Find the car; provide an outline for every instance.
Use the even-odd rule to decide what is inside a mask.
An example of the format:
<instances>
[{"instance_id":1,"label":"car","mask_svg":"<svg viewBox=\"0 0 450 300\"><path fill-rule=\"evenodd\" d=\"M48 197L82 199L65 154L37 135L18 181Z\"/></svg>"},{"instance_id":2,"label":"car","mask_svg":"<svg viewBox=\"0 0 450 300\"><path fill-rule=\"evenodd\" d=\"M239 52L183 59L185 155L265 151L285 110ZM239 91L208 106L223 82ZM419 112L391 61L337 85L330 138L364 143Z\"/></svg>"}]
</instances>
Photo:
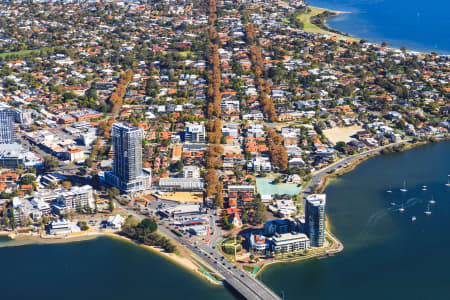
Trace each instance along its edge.
<instances>
[{"instance_id":1,"label":"car","mask_svg":"<svg viewBox=\"0 0 450 300\"><path fill-rule=\"evenodd\" d=\"M229 270L231 270L231 267L228 267Z\"/></svg>"},{"instance_id":2,"label":"car","mask_svg":"<svg viewBox=\"0 0 450 300\"><path fill-rule=\"evenodd\" d=\"M232 267L235 269L237 269L237 267L235 266Z\"/></svg>"},{"instance_id":3,"label":"car","mask_svg":"<svg viewBox=\"0 0 450 300\"><path fill-rule=\"evenodd\" d=\"M244 274L239 275L243 278L244 278Z\"/></svg>"}]
</instances>

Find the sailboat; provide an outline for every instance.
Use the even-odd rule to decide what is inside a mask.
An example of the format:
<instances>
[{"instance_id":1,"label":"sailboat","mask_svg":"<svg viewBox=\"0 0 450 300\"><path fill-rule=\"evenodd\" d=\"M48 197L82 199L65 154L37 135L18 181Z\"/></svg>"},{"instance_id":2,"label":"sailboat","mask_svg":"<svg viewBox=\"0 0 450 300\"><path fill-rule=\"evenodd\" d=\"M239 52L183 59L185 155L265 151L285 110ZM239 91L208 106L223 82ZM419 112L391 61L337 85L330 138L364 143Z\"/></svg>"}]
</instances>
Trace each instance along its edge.
<instances>
[{"instance_id":1,"label":"sailboat","mask_svg":"<svg viewBox=\"0 0 450 300\"><path fill-rule=\"evenodd\" d=\"M399 209L400 212L404 212L405 210L404 205L403 207L403 203L402 205Z\"/></svg>"},{"instance_id":2,"label":"sailboat","mask_svg":"<svg viewBox=\"0 0 450 300\"><path fill-rule=\"evenodd\" d=\"M428 203L427 209L424 213L427 215L431 215L431 213L432 213L430 209L430 205Z\"/></svg>"},{"instance_id":3,"label":"sailboat","mask_svg":"<svg viewBox=\"0 0 450 300\"><path fill-rule=\"evenodd\" d=\"M392 193L392 190L390 185L388 189L386 192L388 193Z\"/></svg>"},{"instance_id":4,"label":"sailboat","mask_svg":"<svg viewBox=\"0 0 450 300\"><path fill-rule=\"evenodd\" d=\"M422 186L422 191L426 191L427 190L427 186L425 185Z\"/></svg>"},{"instance_id":5,"label":"sailboat","mask_svg":"<svg viewBox=\"0 0 450 300\"><path fill-rule=\"evenodd\" d=\"M403 188L399 190L402 192L407 192L406 185L406 181L404 181L403 184Z\"/></svg>"},{"instance_id":6,"label":"sailboat","mask_svg":"<svg viewBox=\"0 0 450 300\"><path fill-rule=\"evenodd\" d=\"M416 221L416 217L414 216L412 216L411 220L412 222Z\"/></svg>"},{"instance_id":7,"label":"sailboat","mask_svg":"<svg viewBox=\"0 0 450 300\"><path fill-rule=\"evenodd\" d=\"M448 179L448 183L445 184L445 186L450 187L450 179Z\"/></svg>"},{"instance_id":8,"label":"sailboat","mask_svg":"<svg viewBox=\"0 0 450 300\"><path fill-rule=\"evenodd\" d=\"M435 204L436 202L434 199L433 195L431 200L429 200L430 205L431 204Z\"/></svg>"}]
</instances>

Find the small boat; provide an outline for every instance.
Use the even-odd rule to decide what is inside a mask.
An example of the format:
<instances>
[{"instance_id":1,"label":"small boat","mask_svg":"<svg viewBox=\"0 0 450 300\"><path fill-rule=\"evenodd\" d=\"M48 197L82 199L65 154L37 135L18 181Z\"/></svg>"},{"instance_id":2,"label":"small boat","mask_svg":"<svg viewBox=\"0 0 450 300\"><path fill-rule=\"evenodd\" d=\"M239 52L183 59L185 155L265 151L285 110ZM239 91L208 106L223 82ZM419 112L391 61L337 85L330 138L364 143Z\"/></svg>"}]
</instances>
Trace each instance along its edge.
<instances>
[{"instance_id":1,"label":"small boat","mask_svg":"<svg viewBox=\"0 0 450 300\"><path fill-rule=\"evenodd\" d=\"M402 190L401 188L400 191L403 192L407 192L406 185L406 181L404 181L403 186Z\"/></svg>"},{"instance_id":2,"label":"small boat","mask_svg":"<svg viewBox=\"0 0 450 300\"><path fill-rule=\"evenodd\" d=\"M445 186L450 187L450 180L449 178L448 183L445 184ZM449 174L449 176L450 176L450 175Z\"/></svg>"},{"instance_id":3,"label":"small boat","mask_svg":"<svg viewBox=\"0 0 450 300\"><path fill-rule=\"evenodd\" d=\"M412 216L411 220L412 222L416 221L416 217L414 216Z\"/></svg>"},{"instance_id":4,"label":"small boat","mask_svg":"<svg viewBox=\"0 0 450 300\"><path fill-rule=\"evenodd\" d=\"M424 213L426 214L424 215L431 215L432 212L431 212L429 204L428 204L427 209Z\"/></svg>"},{"instance_id":5,"label":"small boat","mask_svg":"<svg viewBox=\"0 0 450 300\"><path fill-rule=\"evenodd\" d=\"M389 203L392 205L390 206L395 206L397 204L394 202Z\"/></svg>"},{"instance_id":6,"label":"small boat","mask_svg":"<svg viewBox=\"0 0 450 300\"><path fill-rule=\"evenodd\" d=\"M426 191L427 190L427 186L425 185L422 186L422 191Z\"/></svg>"},{"instance_id":7,"label":"small boat","mask_svg":"<svg viewBox=\"0 0 450 300\"><path fill-rule=\"evenodd\" d=\"M435 204L437 202L433 199L435 198L433 196L431 200L429 200L430 205L431 204Z\"/></svg>"},{"instance_id":8,"label":"small boat","mask_svg":"<svg viewBox=\"0 0 450 300\"><path fill-rule=\"evenodd\" d=\"M392 190L388 189L390 190L385 191L388 193L392 193Z\"/></svg>"},{"instance_id":9,"label":"small boat","mask_svg":"<svg viewBox=\"0 0 450 300\"><path fill-rule=\"evenodd\" d=\"M403 206L399 209L400 212L404 212L405 210Z\"/></svg>"}]
</instances>

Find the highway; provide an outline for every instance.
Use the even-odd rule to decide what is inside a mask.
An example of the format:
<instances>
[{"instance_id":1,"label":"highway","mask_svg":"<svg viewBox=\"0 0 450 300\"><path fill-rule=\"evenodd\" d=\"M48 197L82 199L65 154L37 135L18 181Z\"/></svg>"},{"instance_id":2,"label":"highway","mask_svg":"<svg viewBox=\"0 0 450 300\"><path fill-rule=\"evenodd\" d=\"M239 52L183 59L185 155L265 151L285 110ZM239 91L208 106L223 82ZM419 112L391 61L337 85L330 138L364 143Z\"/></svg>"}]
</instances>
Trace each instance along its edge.
<instances>
[{"instance_id":1,"label":"highway","mask_svg":"<svg viewBox=\"0 0 450 300\"><path fill-rule=\"evenodd\" d=\"M164 226L158 226L158 230L165 235L173 239L196 255L204 264L209 266L209 268L216 271L216 273L221 275L230 286L246 299L253 300L277 300L281 298L256 278L245 271L239 268L225 258L217 249L217 243L221 236L214 222L215 231L216 235L209 243L200 241L195 243L182 236L181 237L175 234L168 228ZM131 209L117 204L141 220L147 217L142 215ZM215 221L215 216L211 218Z\"/></svg>"}]
</instances>

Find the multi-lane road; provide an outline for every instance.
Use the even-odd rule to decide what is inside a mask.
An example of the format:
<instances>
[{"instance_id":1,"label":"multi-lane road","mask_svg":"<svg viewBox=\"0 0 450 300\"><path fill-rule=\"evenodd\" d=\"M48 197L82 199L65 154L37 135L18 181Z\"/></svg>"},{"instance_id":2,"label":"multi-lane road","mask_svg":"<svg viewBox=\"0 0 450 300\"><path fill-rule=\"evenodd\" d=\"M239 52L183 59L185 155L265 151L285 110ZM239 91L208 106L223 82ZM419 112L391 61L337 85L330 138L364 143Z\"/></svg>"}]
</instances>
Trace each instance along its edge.
<instances>
[{"instance_id":1,"label":"multi-lane road","mask_svg":"<svg viewBox=\"0 0 450 300\"><path fill-rule=\"evenodd\" d=\"M253 300L277 300L281 298L255 277L235 265L224 257L219 251L217 245L222 236L220 229L216 225L217 217L213 214L209 216L213 225L214 235L209 241L196 241L188 239L183 236L179 236L173 233L170 228L163 225L157 228L160 232L176 241L198 257L200 261L218 274L224 278L225 282L246 299ZM121 206L137 218L142 219L146 217L129 208Z\"/></svg>"},{"instance_id":2,"label":"multi-lane road","mask_svg":"<svg viewBox=\"0 0 450 300\"><path fill-rule=\"evenodd\" d=\"M349 164L354 161L376 153L378 153L387 148L396 146L404 144L409 142L412 140L404 140L399 142L383 146L373 149L351 156L342 159L334 163L333 163L326 167L313 172L313 176L311 180L305 188L304 187L303 194L305 195L311 193L313 187L319 185L320 185L323 176L338 169L343 165Z\"/></svg>"}]
</instances>

